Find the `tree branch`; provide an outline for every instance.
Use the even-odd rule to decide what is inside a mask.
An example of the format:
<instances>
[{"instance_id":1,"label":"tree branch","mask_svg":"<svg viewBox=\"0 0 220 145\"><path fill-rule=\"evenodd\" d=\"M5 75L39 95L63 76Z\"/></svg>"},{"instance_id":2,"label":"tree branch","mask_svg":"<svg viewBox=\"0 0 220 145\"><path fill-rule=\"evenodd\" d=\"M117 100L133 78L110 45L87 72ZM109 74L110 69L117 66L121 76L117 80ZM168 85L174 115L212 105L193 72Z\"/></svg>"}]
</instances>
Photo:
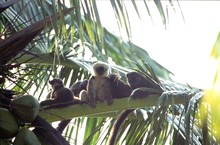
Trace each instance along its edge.
<instances>
[{"instance_id":1,"label":"tree branch","mask_svg":"<svg viewBox=\"0 0 220 145\"><path fill-rule=\"evenodd\" d=\"M176 94L159 96L151 95L143 99L136 99L136 100L129 98L118 99L114 99L114 103L111 105L107 105L107 103L106 102L102 103L98 102L95 109L86 104L80 105L74 105L64 108L54 109L50 109L42 111L39 112L39 116L48 121L49 122L59 121L61 120L75 118L73 117L91 116L89 115L95 116L106 113L119 111L129 109L144 108L150 106L155 106L158 102L158 98L159 100L163 99L163 105L179 104L183 104L187 101L193 96L191 95L181 95L178 93Z\"/></svg>"}]
</instances>

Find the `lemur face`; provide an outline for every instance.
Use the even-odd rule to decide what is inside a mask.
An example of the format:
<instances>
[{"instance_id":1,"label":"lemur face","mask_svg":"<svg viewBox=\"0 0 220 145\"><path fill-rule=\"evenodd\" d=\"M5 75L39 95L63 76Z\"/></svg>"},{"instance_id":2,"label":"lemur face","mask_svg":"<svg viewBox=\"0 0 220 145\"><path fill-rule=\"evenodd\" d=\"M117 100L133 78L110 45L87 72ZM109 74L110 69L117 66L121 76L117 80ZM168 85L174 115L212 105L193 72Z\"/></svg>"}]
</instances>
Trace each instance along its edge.
<instances>
[{"instance_id":1,"label":"lemur face","mask_svg":"<svg viewBox=\"0 0 220 145\"><path fill-rule=\"evenodd\" d=\"M134 72L131 72L127 74L128 82L130 82L131 87L134 89L138 86L141 80L141 79L138 73Z\"/></svg>"},{"instance_id":2,"label":"lemur face","mask_svg":"<svg viewBox=\"0 0 220 145\"><path fill-rule=\"evenodd\" d=\"M104 77L108 75L109 73L109 67L106 63L102 62L96 62L93 66L94 75L96 76L100 76Z\"/></svg>"},{"instance_id":3,"label":"lemur face","mask_svg":"<svg viewBox=\"0 0 220 145\"><path fill-rule=\"evenodd\" d=\"M54 89L56 86L64 86L63 81L60 79L52 79L54 80L50 80L49 83Z\"/></svg>"}]
</instances>

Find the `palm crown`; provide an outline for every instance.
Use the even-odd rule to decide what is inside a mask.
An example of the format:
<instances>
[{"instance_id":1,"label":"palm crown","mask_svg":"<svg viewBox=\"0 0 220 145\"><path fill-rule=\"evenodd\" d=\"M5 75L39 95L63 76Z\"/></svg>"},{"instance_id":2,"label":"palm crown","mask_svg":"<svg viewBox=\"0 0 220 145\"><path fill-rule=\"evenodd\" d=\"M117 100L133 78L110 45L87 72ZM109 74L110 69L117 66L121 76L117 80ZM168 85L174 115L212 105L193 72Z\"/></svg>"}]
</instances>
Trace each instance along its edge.
<instances>
[{"instance_id":1,"label":"palm crown","mask_svg":"<svg viewBox=\"0 0 220 145\"><path fill-rule=\"evenodd\" d=\"M101 21L97 7L96 1L80 1L76 0L63 2L57 1L28 1L24 0L20 1L12 0L8 2L1 2L0 9L1 14L0 29L1 33L0 46L1 57L0 61L1 65L0 75L2 82L2 89L9 89L23 94L27 93L35 96L39 100L44 100L49 88L48 81L53 78L59 77L63 80L66 87L70 87L74 82L89 78L92 64L97 60L110 63L111 71L120 75L122 80L126 80L126 73L136 71L142 74L153 83L159 84L162 89L159 96L154 93L159 91L151 88L139 88L135 91L145 91L155 94L142 99L133 100L129 97L121 99L116 99L112 105L108 106L106 104L98 103L97 107L93 109L86 105L73 105L69 107L60 109L53 109L39 112L39 116L49 122L58 121L65 119L73 118L69 125L62 134L67 139L70 144L105 144L109 136L110 130L117 116L122 110L129 109L135 109L134 113L130 114L128 118L122 125L118 135L117 144L174 144L178 143L185 144L213 144L218 142L213 134L217 134L214 130L212 133L210 125L212 121L209 113L203 125L199 117L205 112L199 109L200 106L199 101L204 95L201 90L185 85L176 83L170 78L171 72L153 60L145 50L139 47L128 40L123 40L111 33L103 27ZM130 35L129 16L123 1L117 1L111 0L111 5L115 14L118 24L124 27L128 36ZM154 2L162 19L163 24L166 26L166 17L161 2L156 0ZM131 1L138 15L140 15L135 1ZM149 15L151 14L148 8L148 2L144 1ZM133 91L133 95L138 92Z\"/></svg>"}]
</instances>

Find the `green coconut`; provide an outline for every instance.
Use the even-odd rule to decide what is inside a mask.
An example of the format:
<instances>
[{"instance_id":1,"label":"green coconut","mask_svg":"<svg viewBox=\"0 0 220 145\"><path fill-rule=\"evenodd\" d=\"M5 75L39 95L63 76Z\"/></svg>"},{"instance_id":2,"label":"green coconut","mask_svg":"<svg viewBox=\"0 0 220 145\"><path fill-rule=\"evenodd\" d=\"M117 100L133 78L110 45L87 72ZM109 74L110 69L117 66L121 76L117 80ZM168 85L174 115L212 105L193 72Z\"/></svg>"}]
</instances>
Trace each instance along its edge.
<instances>
[{"instance_id":1,"label":"green coconut","mask_svg":"<svg viewBox=\"0 0 220 145\"><path fill-rule=\"evenodd\" d=\"M36 117L39 111L39 107L40 107L38 100L36 100L36 98L30 95L25 95L14 99L11 103L11 107L17 118L21 121L25 123L31 123Z\"/></svg>"},{"instance_id":2,"label":"green coconut","mask_svg":"<svg viewBox=\"0 0 220 145\"><path fill-rule=\"evenodd\" d=\"M19 127L17 121L13 115L10 111L4 108L0 108L0 139L8 139L13 137L17 134Z\"/></svg>"},{"instance_id":3,"label":"green coconut","mask_svg":"<svg viewBox=\"0 0 220 145\"><path fill-rule=\"evenodd\" d=\"M14 145L41 145L41 144L36 135L31 131L27 128L22 128L18 133L14 141Z\"/></svg>"}]
</instances>

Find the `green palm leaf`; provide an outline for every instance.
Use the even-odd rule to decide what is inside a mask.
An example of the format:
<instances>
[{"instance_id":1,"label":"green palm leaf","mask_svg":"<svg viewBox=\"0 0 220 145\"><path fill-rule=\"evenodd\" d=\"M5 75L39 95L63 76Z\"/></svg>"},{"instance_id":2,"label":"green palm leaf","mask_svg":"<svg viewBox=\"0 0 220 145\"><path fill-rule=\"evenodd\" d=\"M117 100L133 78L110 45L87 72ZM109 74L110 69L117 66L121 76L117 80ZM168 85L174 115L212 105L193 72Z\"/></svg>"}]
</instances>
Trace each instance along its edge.
<instances>
[{"instance_id":1,"label":"green palm leaf","mask_svg":"<svg viewBox=\"0 0 220 145\"><path fill-rule=\"evenodd\" d=\"M11 89L18 91L22 94L27 93L34 95L40 100L44 99L49 90L47 81L55 77L59 77L64 80L65 85L69 87L75 82L81 80L86 79L90 76L92 63L97 60L111 62L112 71L120 74L124 80L127 72L135 70L141 72L147 78L153 79L153 83L160 84L163 89L160 95L150 95L143 99L138 99L134 100L130 98L115 99L113 105L109 106L102 103L98 103L97 107L93 109L87 105L74 105L66 108L45 110L41 111L39 115L49 122L59 121L65 119L73 118L70 124L62 134L72 144L106 144L112 126L117 116L122 110L129 109L136 109L135 113L130 114L121 127L118 136L117 144L174 144L181 140L187 144L200 144L201 140L205 139L204 133L204 129L200 129L202 122L197 118L195 114L203 112L199 109L199 100L202 98L203 94L200 90L184 85L173 82L170 78L171 72L153 60L145 50L139 47L128 40L123 40L106 30L102 25L97 6L97 1L92 0L86 1L81 1L75 0L62 2L58 1L43 1L23 0L12 5L1 5L0 9L1 11L0 29L1 33L0 48L3 58L1 62L0 78L8 78L7 83L2 85L2 88ZM115 1L111 0L110 3L113 10L118 21L119 28L124 27L126 31L128 38L132 37L128 12L124 1L119 0ZM165 26L167 25L166 15L164 13L162 1L155 0L154 2ZM131 0L137 14L140 18L140 13L135 0ZM139 88L138 91L144 91L153 92L158 91L151 88ZM151 13L147 1L143 1L149 16ZM217 143L215 137L209 135L210 143ZM211 117L209 116L207 124L209 133L210 131L210 123ZM21 64L11 70L11 64ZM4 4L8 4L4 1L0 2ZM17 41L13 43L15 36ZM28 34L26 38L22 36ZM7 71L2 71L4 67ZM84 133L82 137L80 133Z\"/></svg>"}]
</instances>

